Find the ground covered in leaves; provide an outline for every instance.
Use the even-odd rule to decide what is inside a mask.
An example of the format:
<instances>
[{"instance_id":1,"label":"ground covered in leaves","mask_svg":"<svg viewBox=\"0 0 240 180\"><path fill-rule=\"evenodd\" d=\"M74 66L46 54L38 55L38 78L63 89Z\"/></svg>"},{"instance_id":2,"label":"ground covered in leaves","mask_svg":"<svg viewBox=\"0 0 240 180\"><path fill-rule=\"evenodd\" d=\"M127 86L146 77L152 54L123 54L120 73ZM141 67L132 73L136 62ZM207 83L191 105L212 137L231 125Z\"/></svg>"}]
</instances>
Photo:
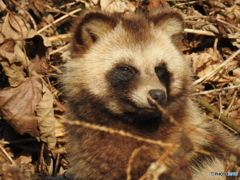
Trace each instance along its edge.
<instances>
[{"instance_id":1,"label":"ground covered in leaves","mask_svg":"<svg viewBox=\"0 0 240 180\"><path fill-rule=\"evenodd\" d=\"M73 22L85 8L100 9L125 13L132 12L142 8L150 10L160 7L165 8L169 6L182 14L186 23L184 32L185 36L183 50L188 60L192 62L192 67L195 77L194 87L197 89L191 98L199 102L210 118L219 119L231 132L236 134L240 133L240 104L239 100L240 76L240 0L196 0L182 1L146 0L139 1L127 0L94 0L90 1L78 0L0 0L0 179L7 180L44 179L48 176L53 177L63 173L67 168L66 152L64 147L66 143L64 129L60 123L65 109L57 78L61 71L61 67L68 59L67 50L70 36L69 31Z\"/></svg>"}]
</instances>

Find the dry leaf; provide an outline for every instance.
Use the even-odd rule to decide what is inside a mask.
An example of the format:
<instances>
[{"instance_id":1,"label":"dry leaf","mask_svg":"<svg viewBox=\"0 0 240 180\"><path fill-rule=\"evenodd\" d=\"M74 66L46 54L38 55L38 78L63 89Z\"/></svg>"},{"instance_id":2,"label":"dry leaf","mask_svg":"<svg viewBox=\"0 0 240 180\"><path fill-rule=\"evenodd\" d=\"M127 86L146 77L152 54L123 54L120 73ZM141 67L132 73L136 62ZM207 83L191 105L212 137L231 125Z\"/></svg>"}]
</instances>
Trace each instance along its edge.
<instances>
[{"instance_id":1,"label":"dry leaf","mask_svg":"<svg viewBox=\"0 0 240 180\"><path fill-rule=\"evenodd\" d=\"M125 0L100 0L101 9L104 10L106 10L112 12L128 12L128 11L132 12L136 9L135 8L129 1Z\"/></svg>"},{"instance_id":2,"label":"dry leaf","mask_svg":"<svg viewBox=\"0 0 240 180\"><path fill-rule=\"evenodd\" d=\"M8 81L11 86L14 87L18 86L19 84L23 82L26 75L24 70L29 70L34 71L41 75L45 75L48 73L49 67L48 59L49 53L49 48L51 45L50 41L44 36L42 35L37 35L31 34L34 36L30 39L28 39L27 38L25 47L27 55L26 55L14 39L7 39L1 44L0 45L0 60L2 60L0 63L2 66L4 70L4 74L8 77ZM28 57L32 59L29 61Z\"/></svg>"},{"instance_id":3,"label":"dry leaf","mask_svg":"<svg viewBox=\"0 0 240 180\"><path fill-rule=\"evenodd\" d=\"M48 74L49 66L48 58L49 54L49 48L51 45L51 44L47 38L45 36L41 35L37 35L30 39L27 39L26 42L26 46L25 44L26 50L26 52L30 60L29 69L30 69L36 72L41 75L45 75Z\"/></svg>"},{"instance_id":4,"label":"dry leaf","mask_svg":"<svg viewBox=\"0 0 240 180\"><path fill-rule=\"evenodd\" d=\"M36 137L40 134L39 133L37 129L37 120L35 112L36 112L36 108L37 104L41 101L42 96L42 82L39 78L31 77L30 78L26 78L25 82L21 83L18 87L15 88L11 87L6 88L0 91L0 111L3 117L14 129L14 130L20 134L24 134L27 133L35 137Z\"/></svg>"},{"instance_id":5,"label":"dry leaf","mask_svg":"<svg viewBox=\"0 0 240 180\"><path fill-rule=\"evenodd\" d=\"M3 172L1 173L2 175L2 179L5 180L18 180L20 179L19 168L15 165L6 164L2 164L1 166L0 164L0 172Z\"/></svg>"},{"instance_id":6,"label":"dry leaf","mask_svg":"<svg viewBox=\"0 0 240 180\"><path fill-rule=\"evenodd\" d=\"M53 105L53 96L49 89L43 84L43 93L41 101L37 104L36 113L38 121L38 127L40 131L40 138L42 141L47 143L48 147L49 150L54 148L56 144L55 128L56 120L54 116Z\"/></svg>"},{"instance_id":7,"label":"dry leaf","mask_svg":"<svg viewBox=\"0 0 240 180\"><path fill-rule=\"evenodd\" d=\"M25 55L14 40L12 39L8 39L1 44L0 45L0 63L2 66L4 70L4 74L8 77L8 81L11 86L14 87L18 86L21 82L22 83L25 79L24 67L26 67L26 61L28 61L27 57Z\"/></svg>"},{"instance_id":8,"label":"dry leaf","mask_svg":"<svg viewBox=\"0 0 240 180\"><path fill-rule=\"evenodd\" d=\"M53 23L54 19L54 17L50 14L46 14L43 16L42 17L41 21L38 25L38 29L44 28L46 26ZM55 34L56 30L56 26L53 25L44 30L45 31L41 33L48 36L51 36Z\"/></svg>"},{"instance_id":9,"label":"dry leaf","mask_svg":"<svg viewBox=\"0 0 240 180\"><path fill-rule=\"evenodd\" d=\"M4 9L5 11L6 6L4 2L1 0L0 1L0 11L1 13Z\"/></svg>"},{"instance_id":10,"label":"dry leaf","mask_svg":"<svg viewBox=\"0 0 240 180\"><path fill-rule=\"evenodd\" d=\"M37 0L33 1L33 3L37 10L42 14L45 12L45 8L44 3L46 3L45 0Z\"/></svg>"},{"instance_id":11,"label":"dry leaf","mask_svg":"<svg viewBox=\"0 0 240 180\"><path fill-rule=\"evenodd\" d=\"M94 0L90 1L84 0L85 5L89 8L92 8L104 10L110 12L122 12L120 13L127 12L134 12L136 8L130 1L126 0Z\"/></svg>"},{"instance_id":12,"label":"dry leaf","mask_svg":"<svg viewBox=\"0 0 240 180\"><path fill-rule=\"evenodd\" d=\"M21 39L28 36L30 30L30 26L22 17L15 15L15 16L7 14L7 15L4 20L1 33L3 34L5 38L11 38L16 40L17 39Z\"/></svg>"},{"instance_id":13,"label":"dry leaf","mask_svg":"<svg viewBox=\"0 0 240 180\"><path fill-rule=\"evenodd\" d=\"M233 72L233 76L234 76L239 79L240 79L240 68L239 67L235 69L231 72Z\"/></svg>"},{"instance_id":14,"label":"dry leaf","mask_svg":"<svg viewBox=\"0 0 240 180\"><path fill-rule=\"evenodd\" d=\"M233 46L235 46L240 49L240 38L236 39L230 39L230 43L231 42ZM238 30L235 34L236 36L240 37L240 33ZM239 27L240 27L240 26L239 25Z\"/></svg>"},{"instance_id":15,"label":"dry leaf","mask_svg":"<svg viewBox=\"0 0 240 180\"><path fill-rule=\"evenodd\" d=\"M212 48L207 48L209 49L205 49L205 51L200 53L192 53L186 57L193 61L193 71L197 77L201 78L202 77L216 69L222 62L221 57L219 51L215 50ZM217 74L216 76L207 78L206 80L212 82L218 82L225 83L231 81L233 81L235 78L228 75L229 69L221 69Z\"/></svg>"}]
</instances>

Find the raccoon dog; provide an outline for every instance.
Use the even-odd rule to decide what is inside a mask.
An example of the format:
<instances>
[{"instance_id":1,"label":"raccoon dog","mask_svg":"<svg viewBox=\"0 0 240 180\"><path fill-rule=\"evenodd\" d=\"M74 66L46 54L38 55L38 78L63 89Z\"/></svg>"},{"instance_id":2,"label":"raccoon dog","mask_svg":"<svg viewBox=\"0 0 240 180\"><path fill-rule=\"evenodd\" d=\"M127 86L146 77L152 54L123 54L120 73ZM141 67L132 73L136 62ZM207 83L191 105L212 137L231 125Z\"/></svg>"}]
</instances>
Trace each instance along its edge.
<instances>
[{"instance_id":1,"label":"raccoon dog","mask_svg":"<svg viewBox=\"0 0 240 180\"><path fill-rule=\"evenodd\" d=\"M224 172L222 156L217 157L213 143L207 138L214 135L212 125L205 122L199 111L188 97L191 92L192 76L189 62L185 59L180 50L181 48L182 32L184 25L182 16L178 13L168 9L145 13L139 13L122 15L99 12L88 12L81 16L73 28L71 47L71 59L65 65L65 71L62 78L64 93L68 102L68 111L66 116L68 120L76 120L127 132L147 139L164 142L170 146L161 146L134 138L92 129L82 126L67 124L68 138L68 147L70 167L69 172L77 180L124 180L128 178L135 180L139 179L146 171L151 164L168 151L169 155L160 162L168 168L159 179L211 179L210 171ZM162 107L164 111L157 110L156 103ZM173 148L169 151L171 144ZM206 151L211 153L201 153Z\"/></svg>"}]
</instances>

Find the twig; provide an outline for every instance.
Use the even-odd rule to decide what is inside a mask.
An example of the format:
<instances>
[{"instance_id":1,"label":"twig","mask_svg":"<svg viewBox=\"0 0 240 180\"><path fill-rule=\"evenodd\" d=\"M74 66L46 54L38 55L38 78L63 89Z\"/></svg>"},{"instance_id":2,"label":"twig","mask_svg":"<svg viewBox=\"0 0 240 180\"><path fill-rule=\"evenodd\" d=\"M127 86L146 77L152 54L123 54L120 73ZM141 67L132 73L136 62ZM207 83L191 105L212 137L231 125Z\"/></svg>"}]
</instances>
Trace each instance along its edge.
<instances>
[{"instance_id":1,"label":"twig","mask_svg":"<svg viewBox=\"0 0 240 180\"><path fill-rule=\"evenodd\" d=\"M219 119L231 128L235 130L238 133L240 133L240 127L237 125L227 117L220 113L217 109L213 107L206 101L201 98L198 99L198 100L201 105L205 107L210 111L213 112L216 117L219 117Z\"/></svg>"},{"instance_id":2,"label":"twig","mask_svg":"<svg viewBox=\"0 0 240 180\"><path fill-rule=\"evenodd\" d=\"M3 144L3 145L12 144L19 144L29 142L36 141L36 139L34 138L26 138L28 139L24 139L12 141L5 141L7 140L3 141L0 141L0 145Z\"/></svg>"},{"instance_id":3,"label":"twig","mask_svg":"<svg viewBox=\"0 0 240 180\"><path fill-rule=\"evenodd\" d=\"M231 97L231 102L229 104L227 109L225 110L224 115L227 115L230 111L236 99L236 98L238 91L235 90L233 93L233 95Z\"/></svg>"},{"instance_id":4,"label":"twig","mask_svg":"<svg viewBox=\"0 0 240 180\"><path fill-rule=\"evenodd\" d=\"M54 42L52 41L57 41L65 39L63 40L68 39L71 37L70 33L68 34L63 34L55 36L49 37L48 36L49 41Z\"/></svg>"},{"instance_id":5,"label":"twig","mask_svg":"<svg viewBox=\"0 0 240 180\"><path fill-rule=\"evenodd\" d=\"M142 146L142 147L135 149L132 153L130 158L129 158L127 170L126 169L127 176L127 180L131 180L132 179L131 176L131 169L132 171L131 166L134 162L134 159L141 150L146 150L150 148L146 146Z\"/></svg>"},{"instance_id":6,"label":"twig","mask_svg":"<svg viewBox=\"0 0 240 180\"><path fill-rule=\"evenodd\" d=\"M184 29L185 34L186 33L190 33L200 35L212 36L216 37L216 34L213 33L209 31L200 30L188 29ZM227 38L228 37L230 39L240 39L240 36L228 34Z\"/></svg>"},{"instance_id":7,"label":"twig","mask_svg":"<svg viewBox=\"0 0 240 180\"><path fill-rule=\"evenodd\" d=\"M6 157L7 157L8 160L14 165L16 165L12 158L10 157L1 144L0 145L0 149L4 155Z\"/></svg>"},{"instance_id":8,"label":"twig","mask_svg":"<svg viewBox=\"0 0 240 180\"><path fill-rule=\"evenodd\" d=\"M139 141L143 141L149 143L158 145L163 146L171 146L171 143L165 143L159 140L154 140L145 138L126 132L122 130L117 130L107 127L98 125L85 122L81 121L76 121L78 120L73 121L62 119L60 120L58 120L62 123L66 123L72 125L79 125L96 130L97 130L110 133L111 134L118 134L122 136L133 138L138 140Z\"/></svg>"},{"instance_id":9,"label":"twig","mask_svg":"<svg viewBox=\"0 0 240 180\"><path fill-rule=\"evenodd\" d=\"M75 2L71 2L63 5L59 7L62 8L76 5L76 3L85 3L83 4L87 3L83 0L75 0Z\"/></svg>"},{"instance_id":10,"label":"twig","mask_svg":"<svg viewBox=\"0 0 240 180\"><path fill-rule=\"evenodd\" d=\"M36 141L36 138L25 138L27 139L23 139L12 141L0 140L0 145L17 144L20 144L29 142L33 142ZM64 143L67 141L63 139L57 139L57 142ZM64 136L65 134L64 135L56 136L57 137Z\"/></svg>"},{"instance_id":11,"label":"twig","mask_svg":"<svg viewBox=\"0 0 240 180\"><path fill-rule=\"evenodd\" d=\"M56 156L56 161L54 167L53 173L53 177L56 177L57 176L58 166L59 168L60 155L58 152Z\"/></svg>"},{"instance_id":12,"label":"twig","mask_svg":"<svg viewBox=\"0 0 240 180\"><path fill-rule=\"evenodd\" d=\"M39 34L44 31L48 28L52 26L66 18L76 13L81 11L82 9L83 8L78 8L80 9L77 9L71 12L66 15L65 15L58 19L49 24L38 31Z\"/></svg>"},{"instance_id":13,"label":"twig","mask_svg":"<svg viewBox=\"0 0 240 180\"><path fill-rule=\"evenodd\" d=\"M67 49L68 49L69 45L68 44L55 50L49 53L49 55L52 55L59 52L64 51Z\"/></svg>"},{"instance_id":14,"label":"twig","mask_svg":"<svg viewBox=\"0 0 240 180\"><path fill-rule=\"evenodd\" d=\"M199 1L198 0L189 2L190 1L184 0L187 2L185 3L178 3L177 6L178 6L186 5L187 3L187 5L199 3ZM168 1L170 0L166 0ZM205 1L206 0L204 0L204 1Z\"/></svg>"},{"instance_id":15,"label":"twig","mask_svg":"<svg viewBox=\"0 0 240 180\"><path fill-rule=\"evenodd\" d=\"M161 162L165 160L175 148L177 144L178 143L175 143L171 145L160 157L156 162L160 163ZM139 179L140 180L145 180L147 176L147 172Z\"/></svg>"},{"instance_id":16,"label":"twig","mask_svg":"<svg viewBox=\"0 0 240 180\"><path fill-rule=\"evenodd\" d=\"M221 91L230 90L231 89L240 88L240 85L237 85L233 86L221 88L211 90L199 92L197 93L193 93L192 96L204 95L207 94L216 92Z\"/></svg>"},{"instance_id":17,"label":"twig","mask_svg":"<svg viewBox=\"0 0 240 180\"><path fill-rule=\"evenodd\" d=\"M229 23L218 18L216 19L219 23L220 22L231 27L240 32L240 29L233 25Z\"/></svg>"},{"instance_id":18,"label":"twig","mask_svg":"<svg viewBox=\"0 0 240 180\"><path fill-rule=\"evenodd\" d=\"M44 150L45 146L44 148L45 144L43 143L41 143L41 148L39 158L39 162L37 170L38 168L38 172L43 172L44 168L44 164L43 166L44 162L44 155L43 157Z\"/></svg>"},{"instance_id":19,"label":"twig","mask_svg":"<svg viewBox=\"0 0 240 180\"><path fill-rule=\"evenodd\" d=\"M233 59L239 54L240 54L240 49L237 50L237 51L232 54L229 58L222 63L215 69L207 74L201 78L197 80L192 84L195 85L196 85L200 83L206 79L207 78L209 78L216 74L219 70L223 67Z\"/></svg>"},{"instance_id":20,"label":"twig","mask_svg":"<svg viewBox=\"0 0 240 180\"><path fill-rule=\"evenodd\" d=\"M49 6L36 1L36 3L37 3L44 6L49 9L53 11L53 12L60 13L67 15L69 15L68 13L55 8L53 8ZM70 14L70 16L74 17L78 17L76 15L72 15Z\"/></svg>"}]
</instances>

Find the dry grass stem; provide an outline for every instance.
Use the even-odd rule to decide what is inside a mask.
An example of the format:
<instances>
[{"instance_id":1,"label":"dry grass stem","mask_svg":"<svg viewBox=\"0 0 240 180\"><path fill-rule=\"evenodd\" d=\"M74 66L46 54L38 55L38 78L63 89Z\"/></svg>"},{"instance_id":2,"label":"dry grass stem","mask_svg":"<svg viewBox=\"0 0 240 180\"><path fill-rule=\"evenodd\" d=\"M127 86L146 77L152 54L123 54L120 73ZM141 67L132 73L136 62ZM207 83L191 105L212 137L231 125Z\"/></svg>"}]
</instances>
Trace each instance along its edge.
<instances>
[{"instance_id":1,"label":"dry grass stem","mask_svg":"<svg viewBox=\"0 0 240 180\"><path fill-rule=\"evenodd\" d=\"M135 149L132 153L130 158L129 159L129 160L126 172L127 174L127 180L131 180L131 165L134 161L134 159L141 150L144 150L150 148L146 146L142 146L142 147Z\"/></svg>"},{"instance_id":2,"label":"dry grass stem","mask_svg":"<svg viewBox=\"0 0 240 180\"><path fill-rule=\"evenodd\" d=\"M9 161L12 165L16 165L16 164L13 160L8 154L1 144L0 145L0 150L3 154Z\"/></svg>"},{"instance_id":3,"label":"dry grass stem","mask_svg":"<svg viewBox=\"0 0 240 180\"><path fill-rule=\"evenodd\" d=\"M159 140L158 141L149 139L134 135L130 133L126 132L122 130L117 130L103 126L102 126L81 121L76 121L78 120L73 121L61 119L60 122L62 123L66 123L72 125L78 125L82 126L96 130L102 131L105 132L112 134L118 134L125 137L128 137L136 139L139 141L143 141L149 143L159 145L165 147L171 146L171 143L165 143Z\"/></svg>"},{"instance_id":4,"label":"dry grass stem","mask_svg":"<svg viewBox=\"0 0 240 180\"><path fill-rule=\"evenodd\" d=\"M68 34L63 34L55 36L49 37L48 36L49 41L54 42L52 41L56 41L70 39L71 36L69 32Z\"/></svg>"},{"instance_id":5,"label":"dry grass stem","mask_svg":"<svg viewBox=\"0 0 240 180\"><path fill-rule=\"evenodd\" d=\"M64 45L66 46L63 46L51 52L50 51L50 55L52 55L56 53L61 53L68 49L69 45Z\"/></svg>"},{"instance_id":6,"label":"dry grass stem","mask_svg":"<svg viewBox=\"0 0 240 180\"><path fill-rule=\"evenodd\" d=\"M197 93L193 93L192 96L205 95L211 93L213 93L227 90L240 88L240 85L235 85L233 86L220 88L206 91L199 92Z\"/></svg>"},{"instance_id":7,"label":"dry grass stem","mask_svg":"<svg viewBox=\"0 0 240 180\"><path fill-rule=\"evenodd\" d=\"M187 33L195 34L200 35L211 36L216 37L216 34L213 33L209 31L200 30L190 29L184 29L184 32ZM231 39L240 39L240 36L229 34L228 33L228 38Z\"/></svg>"},{"instance_id":8,"label":"dry grass stem","mask_svg":"<svg viewBox=\"0 0 240 180\"><path fill-rule=\"evenodd\" d=\"M38 31L39 34L46 30L48 28L55 25L56 24L61 21L67 18L72 15L81 11L82 11L82 8L77 8L79 9L74 10L71 12L63 16L58 19L57 19L51 23L44 27Z\"/></svg>"}]
</instances>

